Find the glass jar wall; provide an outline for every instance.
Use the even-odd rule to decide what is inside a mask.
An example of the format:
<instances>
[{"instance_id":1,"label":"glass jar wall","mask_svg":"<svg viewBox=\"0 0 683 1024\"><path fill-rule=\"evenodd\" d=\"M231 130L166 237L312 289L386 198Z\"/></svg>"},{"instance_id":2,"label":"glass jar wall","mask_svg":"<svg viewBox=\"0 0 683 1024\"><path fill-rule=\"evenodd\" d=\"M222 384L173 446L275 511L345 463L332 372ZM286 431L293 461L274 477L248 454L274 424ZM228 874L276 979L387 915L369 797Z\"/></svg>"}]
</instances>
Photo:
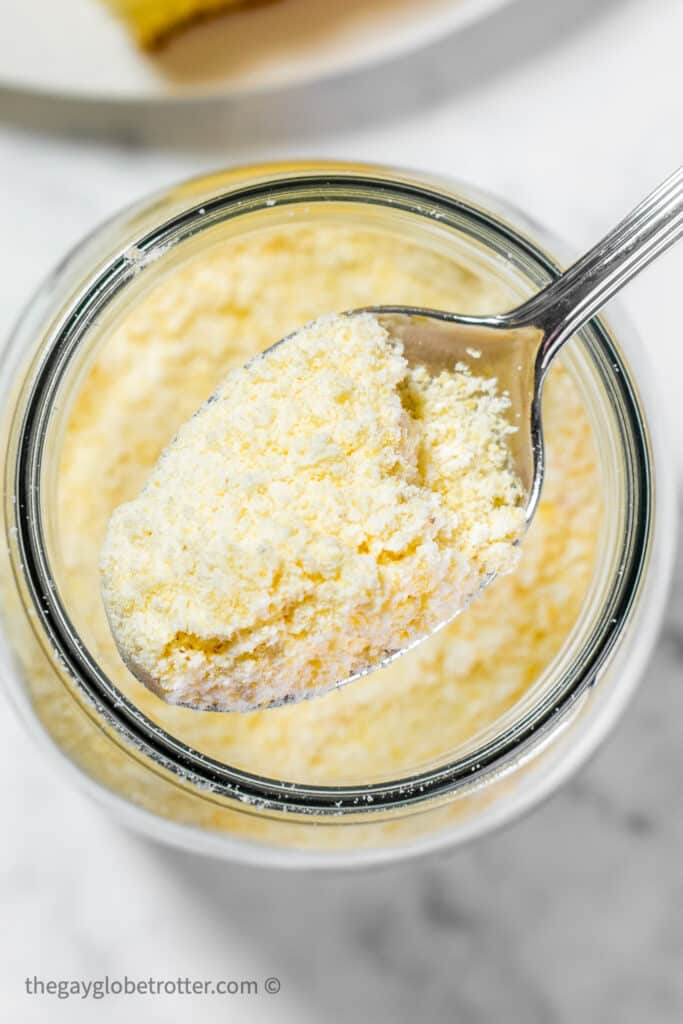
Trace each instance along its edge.
<instances>
[{"instance_id":1,"label":"glass jar wall","mask_svg":"<svg viewBox=\"0 0 683 1024\"><path fill-rule=\"evenodd\" d=\"M105 624L98 591L97 550L113 505L135 495L162 447L228 370L319 313L377 303L411 303L482 313L508 308L546 282L558 269L537 229L521 228L519 215L457 187L374 167L296 165L242 169L187 183L115 218L69 257L36 297L6 348L3 361L5 481L4 505L3 626L9 688L28 725L92 793L127 821L166 840L234 858L282 864L367 863L470 838L511 817L549 791L599 742L633 689L654 639L666 588L673 534L672 501L637 341L627 329L596 321L573 342L548 384L545 413L550 476L515 579L498 580L465 616L390 668L310 704L237 717L169 708L134 681L121 664Z\"/></svg>"}]
</instances>

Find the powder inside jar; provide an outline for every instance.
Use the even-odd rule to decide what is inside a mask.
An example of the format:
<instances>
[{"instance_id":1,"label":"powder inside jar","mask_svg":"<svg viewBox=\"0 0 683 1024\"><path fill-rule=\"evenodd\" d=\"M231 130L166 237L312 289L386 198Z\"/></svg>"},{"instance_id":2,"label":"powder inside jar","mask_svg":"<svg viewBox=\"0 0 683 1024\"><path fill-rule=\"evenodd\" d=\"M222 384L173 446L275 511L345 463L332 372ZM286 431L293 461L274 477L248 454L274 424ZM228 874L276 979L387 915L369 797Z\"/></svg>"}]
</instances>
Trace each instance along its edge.
<instances>
[{"instance_id":1,"label":"powder inside jar","mask_svg":"<svg viewBox=\"0 0 683 1024\"><path fill-rule=\"evenodd\" d=\"M591 582L603 516L600 475L591 424L581 394L562 356L549 372L543 400L547 466L542 498L522 543L517 571L497 578L464 614L388 667L312 701L235 716L190 710L161 701L135 678L118 656L100 597L99 555L113 509L139 494L160 455L181 426L216 389L231 368L241 366L277 339L330 310L399 303L480 314L512 307L521 297L499 278L468 264L451 248L447 254L385 231L328 223L268 228L209 247L166 275L129 309L120 325L108 334L77 392L68 415L58 476L58 576L60 589L81 639L121 693L157 726L208 757L271 778L321 785L353 785L402 776L467 749L508 714L551 666L575 624Z\"/></svg>"}]
</instances>

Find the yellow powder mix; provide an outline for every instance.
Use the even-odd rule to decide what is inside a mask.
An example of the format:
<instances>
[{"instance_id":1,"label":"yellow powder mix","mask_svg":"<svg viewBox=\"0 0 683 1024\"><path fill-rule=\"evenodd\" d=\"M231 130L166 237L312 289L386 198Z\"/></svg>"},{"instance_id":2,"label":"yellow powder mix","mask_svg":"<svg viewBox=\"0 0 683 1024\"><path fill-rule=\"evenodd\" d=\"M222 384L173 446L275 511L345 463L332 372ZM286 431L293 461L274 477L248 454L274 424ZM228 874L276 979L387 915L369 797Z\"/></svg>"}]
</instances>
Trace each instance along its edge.
<instances>
[{"instance_id":1,"label":"yellow powder mix","mask_svg":"<svg viewBox=\"0 0 683 1024\"><path fill-rule=\"evenodd\" d=\"M494 575L512 570L518 561L517 542L525 524L521 489L512 471L505 412L510 400L496 393L496 381L473 376L463 364L431 378L423 367L409 367L401 347L370 313L345 316L330 314L303 328L262 357L232 371L209 400L182 428L159 460L140 496L114 511L101 557L104 603L122 656L137 676L168 702L207 710L243 711L318 694L424 637L463 608Z\"/></svg>"}]
</instances>

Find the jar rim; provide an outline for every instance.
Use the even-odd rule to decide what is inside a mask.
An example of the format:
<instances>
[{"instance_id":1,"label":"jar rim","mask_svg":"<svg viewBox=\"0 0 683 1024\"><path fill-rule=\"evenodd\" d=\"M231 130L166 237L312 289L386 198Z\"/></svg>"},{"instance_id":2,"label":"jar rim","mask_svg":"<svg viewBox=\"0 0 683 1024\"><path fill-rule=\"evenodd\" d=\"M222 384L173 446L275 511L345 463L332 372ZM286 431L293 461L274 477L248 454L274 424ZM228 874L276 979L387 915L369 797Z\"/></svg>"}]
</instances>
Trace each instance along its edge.
<instances>
[{"instance_id":1,"label":"jar rim","mask_svg":"<svg viewBox=\"0 0 683 1024\"><path fill-rule=\"evenodd\" d=\"M281 174L200 196L140 236L124 250L114 253L72 300L68 310L46 336L16 428L16 453L12 491L15 533L10 549L15 571L23 577L32 607L34 628L41 628L55 657L88 702L124 742L166 770L209 793L269 810L336 815L393 810L427 802L470 786L516 763L556 728L595 681L627 625L650 552L654 493L648 432L629 370L603 321L595 319L581 333L582 340L597 360L616 407L626 455L628 517L621 558L599 621L576 664L569 666L554 688L512 724L463 757L442 766L390 781L358 786L316 786L272 779L226 765L183 743L149 719L110 681L79 637L60 596L50 564L43 521L42 485L44 449L58 386L93 322L120 291L161 253L214 224L277 204L327 202L372 203L439 221L493 247L523 271L533 268L550 279L560 274L557 264L526 235L469 199L404 176L328 169Z\"/></svg>"}]
</instances>

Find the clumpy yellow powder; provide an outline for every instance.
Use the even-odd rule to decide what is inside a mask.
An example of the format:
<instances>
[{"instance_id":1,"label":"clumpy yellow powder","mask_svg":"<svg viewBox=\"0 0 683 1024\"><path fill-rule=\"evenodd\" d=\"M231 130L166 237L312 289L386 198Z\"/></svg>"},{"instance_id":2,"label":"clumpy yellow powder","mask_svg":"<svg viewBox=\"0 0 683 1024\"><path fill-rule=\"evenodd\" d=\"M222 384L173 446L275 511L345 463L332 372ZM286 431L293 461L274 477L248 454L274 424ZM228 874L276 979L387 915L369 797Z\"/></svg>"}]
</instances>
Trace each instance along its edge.
<instances>
[{"instance_id":1,"label":"clumpy yellow powder","mask_svg":"<svg viewBox=\"0 0 683 1024\"><path fill-rule=\"evenodd\" d=\"M544 419L548 470L540 505L521 546L518 570L497 580L455 621L390 666L313 701L235 716L170 706L141 685L121 662L109 630L100 596L98 557L113 509L139 494L160 454L180 427L215 390L230 369L244 364L272 342L328 311L401 303L484 313L511 307L517 298L496 281L478 275L450 257L385 233L327 224L323 226L278 228L223 243L173 272L135 306L105 344L81 386L68 418L58 479L57 574L59 586L81 638L117 686L158 726L210 757L262 775L313 784L359 784L400 776L451 756L501 719L527 692L558 653L577 618L592 575L602 517L599 474L590 424L574 381L560 364L552 369L544 390Z\"/></svg>"},{"instance_id":2,"label":"clumpy yellow powder","mask_svg":"<svg viewBox=\"0 0 683 1024\"><path fill-rule=\"evenodd\" d=\"M139 498L118 508L111 519L101 558L104 602L121 654L139 678L170 703L212 710L243 711L318 694L422 638L463 608L494 575L512 570L518 561L517 542L524 526L523 494L512 469L505 412L510 400L496 393L496 381L477 377L461 365L432 377L421 367L409 367L401 346L370 313L343 316L330 314L305 327L261 357L232 372L165 450Z\"/></svg>"}]
</instances>

